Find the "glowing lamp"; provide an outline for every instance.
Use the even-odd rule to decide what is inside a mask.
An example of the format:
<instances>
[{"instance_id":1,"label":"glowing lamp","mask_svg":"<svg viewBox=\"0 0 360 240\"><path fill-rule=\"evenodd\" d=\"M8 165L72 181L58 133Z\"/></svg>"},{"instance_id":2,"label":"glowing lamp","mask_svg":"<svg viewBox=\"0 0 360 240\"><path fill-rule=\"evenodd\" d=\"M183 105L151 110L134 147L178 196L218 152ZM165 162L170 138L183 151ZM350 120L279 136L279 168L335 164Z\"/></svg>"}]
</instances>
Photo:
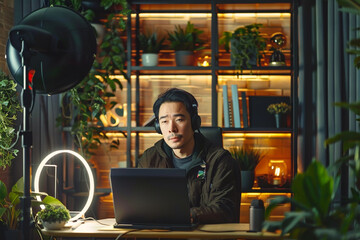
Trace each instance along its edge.
<instances>
[{"instance_id":1,"label":"glowing lamp","mask_svg":"<svg viewBox=\"0 0 360 240\"><path fill-rule=\"evenodd\" d=\"M211 61L211 57L207 55L200 57L197 59L197 65L199 66L206 67L210 66Z\"/></svg>"},{"instance_id":2,"label":"glowing lamp","mask_svg":"<svg viewBox=\"0 0 360 240\"><path fill-rule=\"evenodd\" d=\"M268 183L274 186L282 186L286 183L287 179L287 166L284 160L271 160L269 161L268 170Z\"/></svg>"},{"instance_id":3,"label":"glowing lamp","mask_svg":"<svg viewBox=\"0 0 360 240\"><path fill-rule=\"evenodd\" d=\"M44 158L37 169L35 176L34 183L34 188L35 192L40 192L39 189L39 185L40 175L44 167L49 160L53 157L59 154L67 153L72 155L76 157L84 166L87 172L89 179L90 188L89 191L89 195L84 207L83 208L78 214L69 220L70 221L74 221L78 219L84 215L91 205L93 199L95 188L94 177L90 167L86 160L79 154L71 150L59 150L51 153ZM39 197L38 195L36 200L41 201L40 195ZM44 205L40 207L44 208Z\"/></svg>"}]
</instances>

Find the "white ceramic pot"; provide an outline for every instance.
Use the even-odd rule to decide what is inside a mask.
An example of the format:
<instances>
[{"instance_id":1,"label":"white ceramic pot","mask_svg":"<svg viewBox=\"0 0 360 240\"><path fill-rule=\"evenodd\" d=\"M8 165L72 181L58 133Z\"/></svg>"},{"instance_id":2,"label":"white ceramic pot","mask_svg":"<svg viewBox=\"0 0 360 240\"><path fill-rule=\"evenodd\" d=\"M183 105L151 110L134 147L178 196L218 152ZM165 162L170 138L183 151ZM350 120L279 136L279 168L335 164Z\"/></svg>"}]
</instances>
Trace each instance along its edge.
<instances>
[{"instance_id":1,"label":"white ceramic pot","mask_svg":"<svg viewBox=\"0 0 360 240\"><path fill-rule=\"evenodd\" d=\"M43 222L42 220L42 225L43 225L45 229L50 230L58 230L63 228L66 223L66 221L49 222Z\"/></svg>"},{"instance_id":2,"label":"white ceramic pot","mask_svg":"<svg viewBox=\"0 0 360 240\"><path fill-rule=\"evenodd\" d=\"M103 25L98 23L91 23L91 24L94 28L96 32L96 41L98 45L101 43L105 34L105 29Z\"/></svg>"},{"instance_id":3,"label":"white ceramic pot","mask_svg":"<svg viewBox=\"0 0 360 240\"><path fill-rule=\"evenodd\" d=\"M146 53L142 54L142 65L145 66L157 66L158 64L158 54L154 53Z\"/></svg>"}]
</instances>

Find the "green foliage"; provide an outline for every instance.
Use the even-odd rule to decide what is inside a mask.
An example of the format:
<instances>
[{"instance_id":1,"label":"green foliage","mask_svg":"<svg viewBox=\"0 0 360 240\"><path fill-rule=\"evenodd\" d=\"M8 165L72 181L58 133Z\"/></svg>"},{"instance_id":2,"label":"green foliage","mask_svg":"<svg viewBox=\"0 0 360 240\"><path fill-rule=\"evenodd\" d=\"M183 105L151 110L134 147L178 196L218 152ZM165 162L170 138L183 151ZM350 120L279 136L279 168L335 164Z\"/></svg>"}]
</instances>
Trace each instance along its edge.
<instances>
[{"instance_id":1,"label":"green foliage","mask_svg":"<svg viewBox=\"0 0 360 240\"><path fill-rule=\"evenodd\" d=\"M163 50L164 45L163 42L165 41L165 37L159 39L156 33L146 33L144 34L140 34L138 39L139 41L139 45L141 50L143 50L143 53L159 53L162 48Z\"/></svg>"},{"instance_id":2,"label":"green foliage","mask_svg":"<svg viewBox=\"0 0 360 240\"><path fill-rule=\"evenodd\" d=\"M341 7L342 6L340 10L351 14L355 14L359 15L360 13L360 0L337 0L337 1ZM351 39L349 43L348 42L349 47L347 50L348 53L356 55L355 56L354 61L354 65L356 68L360 68L360 52L359 48L360 44L360 38L353 38L355 39ZM356 29L354 30L358 30L360 29Z\"/></svg>"},{"instance_id":3,"label":"green foliage","mask_svg":"<svg viewBox=\"0 0 360 240\"><path fill-rule=\"evenodd\" d=\"M285 218L281 221L276 222L266 221L264 224L264 228L269 231L282 230L282 234L290 233L290 236L297 239L318 239L339 240L337 239L355 240L360 239L360 133L353 131L343 131L331 137L325 141L325 146L335 143L341 143L343 148L343 155L326 169L319 162L313 162L308 168L304 174L298 174L293 181L292 189L294 193L294 198L280 198L274 199L266 210L267 218L272 209L279 204L290 202L295 206L297 211L285 213ZM348 167L354 177L355 186L351 188L351 193L347 199L346 205L336 206L333 201L333 197L341 177L341 168ZM342 6L341 11L359 15L360 13L360 0L338 0L338 4ZM357 122L359 122L360 108L360 102L350 103L345 102L335 103L336 106L341 107L353 112L357 117ZM354 65L356 68L360 68L360 52L356 49L347 49L348 53L356 55ZM349 45L355 47L360 47L360 39L354 39L350 41ZM329 173L334 173L335 177L331 177Z\"/></svg>"},{"instance_id":4,"label":"green foliage","mask_svg":"<svg viewBox=\"0 0 360 240\"><path fill-rule=\"evenodd\" d=\"M6 186L1 180L0 183L0 220L10 229L16 229L18 226L20 219L20 212L21 214L20 205L20 196L21 198L20 190L23 189L23 183L22 179L19 179L17 183L13 186L10 192L8 193Z\"/></svg>"},{"instance_id":5,"label":"green foliage","mask_svg":"<svg viewBox=\"0 0 360 240\"><path fill-rule=\"evenodd\" d=\"M0 70L0 167L5 168L11 165L11 160L17 156L18 150L13 148L16 141L17 132L14 127L15 120L17 119L17 115L21 110L21 108L16 90L16 83L7 76L4 72Z\"/></svg>"},{"instance_id":6,"label":"green foliage","mask_svg":"<svg viewBox=\"0 0 360 240\"><path fill-rule=\"evenodd\" d=\"M37 215L38 219L43 222L56 222L67 221L70 219L70 215L68 210L64 207L62 206L46 205L46 207L38 212Z\"/></svg>"},{"instance_id":7,"label":"green foliage","mask_svg":"<svg viewBox=\"0 0 360 240\"><path fill-rule=\"evenodd\" d=\"M252 65L256 65L258 60L261 58L262 54L266 47L266 40L261 34L259 30L262 24L251 24L243 27L238 28L232 32L225 31L219 39L219 44L224 46L225 50L227 51L231 50L231 60L237 70L242 71L246 67L251 69Z\"/></svg>"},{"instance_id":8,"label":"green foliage","mask_svg":"<svg viewBox=\"0 0 360 240\"><path fill-rule=\"evenodd\" d=\"M170 42L170 48L176 51L183 50L194 51L198 51L202 49L204 49L204 41L199 38L200 34L204 33L203 32L203 31L196 28L195 27L193 23L187 22L185 29L183 28L179 25L175 26L175 30L172 32L168 32L168 39Z\"/></svg>"},{"instance_id":9,"label":"green foliage","mask_svg":"<svg viewBox=\"0 0 360 240\"><path fill-rule=\"evenodd\" d=\"M280 114L278 113L284 114L288 112L291 108L292 107L287 104L287 103L282 102L280 103L270 104L267 109L267 111L271 114Z\"/></svg>"},{"instance_id":10,"label":"green foliage","mask_svg":"<svg viewBox=\"0 0 360 240\"><path fill-rule=\"evenodd\" d=\"M103 139L107 139L105 132L100 124L100 116L117 104L109 99L115 96L116 89L122 89L122 85L119 78L114 76L121 74L126 80L128 75L123 71L125 64L125 50L121 36L126 26L125 18L130 12L126 0L101 0L100 4L104 9L110 11L105 22L105 27L106 31L101 44L99 47L100 51L97 56L89 73L76 87L63 94L62 101L62 114L57 118L57 126L71 126L71 132L75 137L75 142L78 148L80 148L82 155L89 159L93 153L93 150L98 147ZM90 20L94 15L91 9L84 11L74 8ZM112 141L109 148L117 148L119 141Z\"/></svg>"},{"instance_id":11,"label":"green foliage","mask_svg":"<svg viewBox=\"0 0 360 240\"><path fill-rule=\"evenodd\" d=\"M319 162L314 160L304 173L297 174L292 183L293 198L282 197L273 199L270 203L265 212L266 218L270 217L270 212L276 207L281 204L290 203L295 207L295 211L285 212L285 218L281 221L265 221L263 226L266 231L272 231L281 230L282 235L290 233L290 237L296 239L357 239L355 238L341 238L355 233L351 232L353 225L346 221L346 213L353 213L354 215L351 221L360 216L360 206L351 206L348 208L331 209L331 203L334 197L335 190L334 185L334 180L331 176L326 168Z\"/></svg>"},{"instance_id":12,"label":"green foliage","mask_svg":"<svg viewBox=\"0 0 360 240\"><path fill-rule=\"evenodd\" d=\"M343 153L345 154L327 169L320 163L315 161L309 166L305 173L296 175L292 183L293 198L288 198L284 197L275 199L271 202L266 210L267 218L274 207L281 204L290 202L295 207L296 211L285 213L285 217L282 221L276 222L265 221L264 228L269 231L281 230L283 234L290 233L291 237L298 239L344 239L351 240L360 238L360 155L360 133L353 131L346 131L335 135L325 141L325 145L341 142L343 147ZM340 180L341 170L343 166L349 166L355 177L355 187L351 189L351 195L344 206L331 207L336 189ZM353 111L356 115L360 115L360 103L337 103L336 105ZM335 172L335 178L331 177L331 172Z\"/></svg>"},{"instance_id":13,"label":"green foliage","mask_svg":"<svg viewBox=\"0 0 360 240\"><path fill-rule=\"evenodd\" d=\"M263 155L260 150L256 150L252 148L235 146L229 147L229 151L238 164L239 164L240 170L245 171L253 171L261 160L262 160L263 156Z\"/></svg>"},{"instance_id":14,"label":"green foliage","mask_svg":"<svg viewBox=\"0 0 360 240\"><path fill-rule=\"evenodd\" d=\"M81 9L81 4L82 0L50 0L50 4L53 5L66 6L75 10L78 11Z\"/></svg>"},{"instance_id":15,"label":"green foliage","mask_svg":"<svg viewBox=\"0 0 360 240\"><path fill-rule=\"evenodd\" d=\"M9 229L16 229L19 227L20 219L21 208L20 199L23 195L23 191L24 187L23 182L23 178L20 178L12 187L11 191L9 193L5 184L0 180L0 221ZM57 199L50 196L47 196L40 202L34 199L31 201L32 207L38 206L41 204L47 204L59 206L63 206L63 204ZM30 193L33 198L41 194Z\"/></svg>"},{"instance_id":16,"label":"green foliage","mask_svg":"<svg viewBox=\"0 0 360 240\"><path fill-rule=\"evenodd\" d=\"M357 188L356 191L360 192L360 133L355 131L343 131L330 138L325 141L325 146L338 142L342 143L343 152L344 156L338 159L332 168L333 171L334 169L339 176L341 167L342 166L348 166L351 168L356 179L356 184ZM335 103L335 105L349 110L356 114L358 116L360 115L360 102L351 103L341 102L339 103ZM360 120L358 117L357 122L359 122Z\"/></svg>"}]
</instances>

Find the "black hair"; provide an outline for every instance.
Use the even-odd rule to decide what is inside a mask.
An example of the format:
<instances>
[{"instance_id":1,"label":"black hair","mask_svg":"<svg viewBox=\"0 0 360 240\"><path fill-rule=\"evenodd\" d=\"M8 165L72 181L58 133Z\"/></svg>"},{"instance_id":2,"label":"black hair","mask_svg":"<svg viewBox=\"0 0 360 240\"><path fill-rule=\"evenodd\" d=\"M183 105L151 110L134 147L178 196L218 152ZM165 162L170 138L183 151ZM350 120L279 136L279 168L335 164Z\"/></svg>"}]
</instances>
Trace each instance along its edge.
<instances>
[{"instance_id":1,"label":"black hair","mask_svg":"<svg viewBox=\"0 0 360 240\"><path fill-rule=\"evenodd\" d=\"M197 110L198 106L198 103L194 96L188 92L184 90L176 88L171 88L159 95L153 106L153 111L155 115L156 119L158 119L159 115L159 110L161 105L166 102L182 102L185 106L187 111L190 115L190 117L192 117L198 114Z\"/></svg>"}]
</instances>

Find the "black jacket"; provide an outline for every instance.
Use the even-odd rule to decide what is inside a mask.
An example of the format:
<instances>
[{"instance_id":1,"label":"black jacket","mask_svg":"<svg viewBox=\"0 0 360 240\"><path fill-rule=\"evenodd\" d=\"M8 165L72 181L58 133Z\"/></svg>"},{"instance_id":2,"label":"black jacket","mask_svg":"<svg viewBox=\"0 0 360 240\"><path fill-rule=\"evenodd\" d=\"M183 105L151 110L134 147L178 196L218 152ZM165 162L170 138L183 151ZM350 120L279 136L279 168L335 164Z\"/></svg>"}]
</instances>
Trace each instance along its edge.
<instances>
[{"instance_id":1,"label":"black jacket","mask_svg":"<svg viewBox=\"0 0 360 240\"><path fill-rule=\"evenodd\" d=\"M188 182L189 195L191 210L191 215L198 223L216 223L239 222L241 193L241 180L239 167L228 151L220 147L216 147L200 133L195 133L195 150L193 154L192 164L186 169ZM139 160L138 168L174 168L172 160L171 149L163 139L153 144L155 145L145 151Z\"/></svg>"}]
</instances>

